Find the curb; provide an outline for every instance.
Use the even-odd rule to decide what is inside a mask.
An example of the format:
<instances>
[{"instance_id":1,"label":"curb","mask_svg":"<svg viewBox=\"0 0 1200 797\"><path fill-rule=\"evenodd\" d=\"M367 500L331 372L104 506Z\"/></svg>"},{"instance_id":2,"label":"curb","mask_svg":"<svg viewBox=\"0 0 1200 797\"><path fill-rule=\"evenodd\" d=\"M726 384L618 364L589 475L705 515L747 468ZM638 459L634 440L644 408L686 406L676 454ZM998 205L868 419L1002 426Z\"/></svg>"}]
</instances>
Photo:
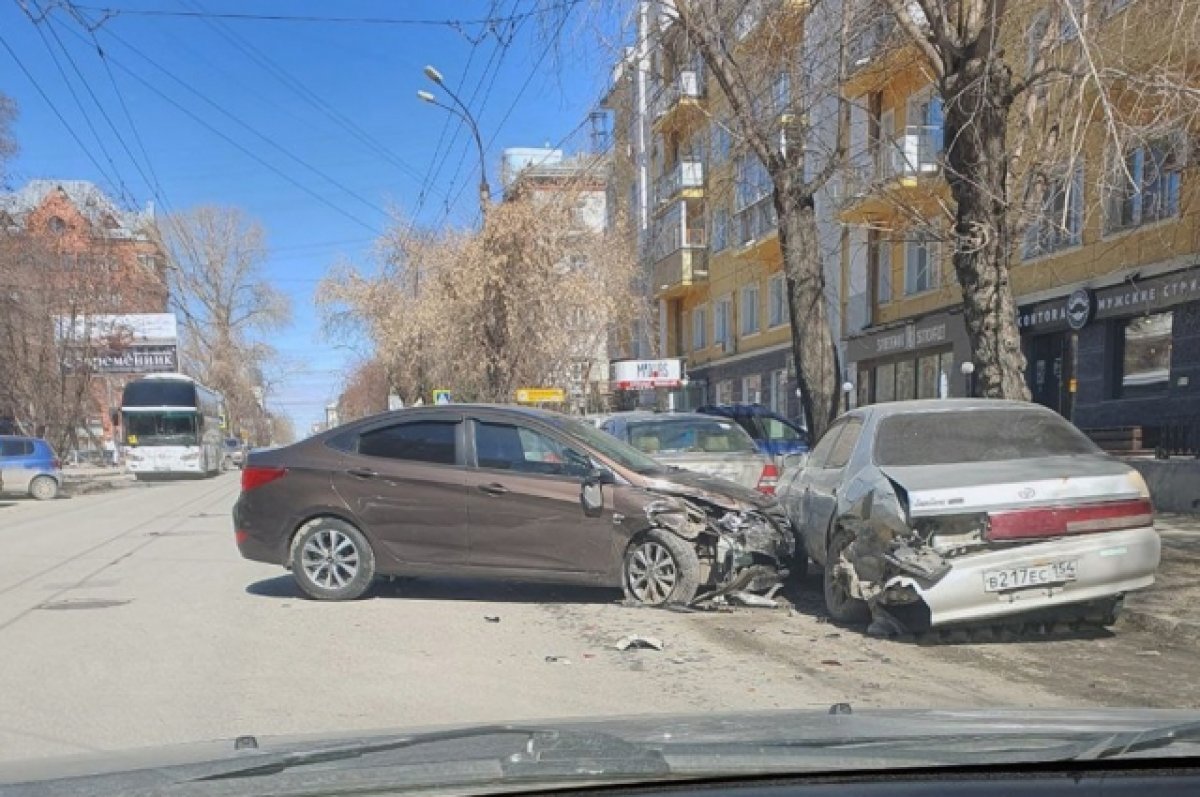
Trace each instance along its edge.
<instances>
[{"instance_id":1,"label":"curb","mask_svg":"<svg viewBox=\"0 0 1200 797\"><path fill-rule=\"evenodd\" d=\"M1188 620L1184 620L1162 614L1126 607L1121 610L1118 616L1118 626L1122 625L1168 637L1181 638L1191 642L1200 642L1200 623Z\"/></svg>"},{"instance_id":2,"label":"curb","mask_svg":"<svg viewBox=\"0 0 1200 797\"><path fill-rule=\"evenodd\" d=\"M63 490L67 495L76 496L132 487L137 481L125 476L111 478L72 480L64 479Z\"/></svg>"}]
</instances>

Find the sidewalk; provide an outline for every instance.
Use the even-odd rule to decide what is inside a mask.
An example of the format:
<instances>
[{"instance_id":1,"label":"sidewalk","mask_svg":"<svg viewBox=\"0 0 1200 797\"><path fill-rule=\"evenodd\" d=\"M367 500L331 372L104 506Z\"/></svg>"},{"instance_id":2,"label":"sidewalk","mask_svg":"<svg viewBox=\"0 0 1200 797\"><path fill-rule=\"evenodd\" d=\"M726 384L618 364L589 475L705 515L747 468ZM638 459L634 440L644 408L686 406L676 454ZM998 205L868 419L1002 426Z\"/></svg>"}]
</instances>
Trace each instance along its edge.
<instances>
[{"instance_id":1,"label":"sidewalk","mask_svg":"<svg viewBox=\"0 0 1200 797\"><path fill-rule=\"evenodd\" d=\"M1184 637L1193 642L1200 642L1200 516L1188 514L1158 514L1155 525L1162 539L1162 558L1155 584L1150 589L1128 595L1119 622L1164 635Z\"/></svg>"},{"instance_id":2,"label":"sidewalk","mask_svg":"<svg viewBox=\"0 0 1200 797\"><path fill-rule=\"evenodd\" d=\"M123 467L106 467L90 465L68 466L63 468L63 485L66 492L71 495L77 495L130 486L136 483L136 478Z\"/></svg>"}]
</instances>

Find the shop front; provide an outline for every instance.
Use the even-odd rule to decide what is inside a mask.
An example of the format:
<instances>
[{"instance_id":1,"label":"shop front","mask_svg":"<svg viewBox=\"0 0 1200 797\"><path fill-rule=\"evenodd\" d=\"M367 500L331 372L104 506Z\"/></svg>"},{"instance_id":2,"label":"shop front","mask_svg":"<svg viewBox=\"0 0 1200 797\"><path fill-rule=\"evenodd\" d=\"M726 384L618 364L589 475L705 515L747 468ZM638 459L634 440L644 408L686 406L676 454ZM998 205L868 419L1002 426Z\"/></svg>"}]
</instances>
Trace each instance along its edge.
<instances>
[{"instance_id":1,"label":"shop front","mask_svg":"<svg viewBox=\"0 0 1200 797\"><path fill-rule=\"evenodd\" d=\"M847 373L854 386L854 397L856 405L924 398L938 398L968 395L972 390L972 374L962 372L962 363L970 361L970 347L961 312L955 310L935 313L846 339Z\"/></svg>"},{"instance_id":2,"label":"shop front","mask_svg":"<svg viewBox=\"0 0 1200 797\"><path fill-rule=\"evenodd\" d=\"M761 404L786 417L796 418L802 415L795 369L789 343L757 351L733 355L714 362L689 367L689 388L686 394L686 408L690 409L707 404L725 404L736 403Z\"/></svg>"},{"instance_id":3,"label":"shop front","mask_svg":"<svg viewBox=\"0 0 1200 797\"><path fill-rule=\"evenodd\" d=\"M1200 265L1143 278L1133 269L1120 283L1099 288L1075 287L1056 297L1020 306L1019 321L1028 367L1027 376L1033 400L1057 410L1084 429L1142 426L1146 443L1152 446L1160 430L1200 419Z\"/></svg>"}]
</instances>

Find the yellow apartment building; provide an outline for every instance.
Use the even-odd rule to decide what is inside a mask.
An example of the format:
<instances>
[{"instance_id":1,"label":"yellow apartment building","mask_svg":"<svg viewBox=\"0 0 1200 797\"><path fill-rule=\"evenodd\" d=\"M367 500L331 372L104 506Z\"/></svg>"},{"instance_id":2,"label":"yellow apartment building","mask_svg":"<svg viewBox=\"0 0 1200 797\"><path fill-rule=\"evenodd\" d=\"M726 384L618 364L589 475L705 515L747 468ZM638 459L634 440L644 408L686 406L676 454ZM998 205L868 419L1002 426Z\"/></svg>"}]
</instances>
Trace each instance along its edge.
<instances>
[{"instance_id":1,"label":"yellow apartment building","mask_svg":"<svg viewBox=\"0 0 1200 797\"><path fill-rule=\"evenodd\" d=\"M1138 129L1132 114L1119 152L1100 123L1088 125L1081 147L1060 167L1014 249L1012 276L1032 398L1072 418L1082 428L1142 426L1149 437L1200 415L1200 253L1197 173L1189 158L1194 130ZM854 104L849 144L856 159L846 176L838 214L844 228L841 289L845 351L860 403L963 394L971 389L970 353L948 246L942 243L948 189L941 173L942 109L925 64L911 45L898 45L892 22L884 17L852 42L852 72L842 91ZM1119 0L1104 6L1105 14L1088 33L1098 48L1153 53L1163 40L1154 23L1171 8L1164 0ZM1008 53L1021 53L1051 25L1059 26L1056 47L1077 47L1077 31L1052 14L1055 4L1013 6L1008 26ZM1118 97L1117 114L1126 111Z\"/></svg>"}]
</instances>

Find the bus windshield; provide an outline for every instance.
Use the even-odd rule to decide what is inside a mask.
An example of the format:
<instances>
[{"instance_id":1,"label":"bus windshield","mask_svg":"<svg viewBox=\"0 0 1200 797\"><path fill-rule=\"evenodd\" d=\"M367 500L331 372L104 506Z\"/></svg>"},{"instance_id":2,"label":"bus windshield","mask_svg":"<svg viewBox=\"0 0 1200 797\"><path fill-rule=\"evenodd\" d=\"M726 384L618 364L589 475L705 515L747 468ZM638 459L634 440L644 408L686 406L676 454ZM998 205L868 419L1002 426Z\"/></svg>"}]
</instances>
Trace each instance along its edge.
<instances>
[{"instance_id":1,"label":"bus windshield","mask_svg":"<svg viewBox=\"0 0 1200 797\"><path fill-rule=\"evenodd\" d=\"M126 441L129 445L138 446L198 445L197 428L197 417L195 413L174 411L176 412L148 412L126 413L125 418Z\"/></svg>"}]
</instances>

